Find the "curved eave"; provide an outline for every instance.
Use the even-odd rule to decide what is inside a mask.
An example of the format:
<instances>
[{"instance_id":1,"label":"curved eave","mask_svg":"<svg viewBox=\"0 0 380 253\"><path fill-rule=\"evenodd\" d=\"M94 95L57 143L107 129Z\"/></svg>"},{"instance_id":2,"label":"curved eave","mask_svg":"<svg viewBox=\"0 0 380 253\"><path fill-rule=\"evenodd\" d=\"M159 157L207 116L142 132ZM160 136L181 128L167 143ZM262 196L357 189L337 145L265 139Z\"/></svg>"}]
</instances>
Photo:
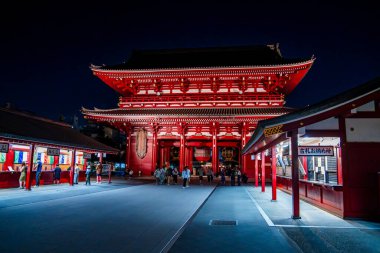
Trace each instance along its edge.
<instances>
[{"instance_id":1,"label":"curved eave","mask_svg":"<svg viewBox=\"0 0 380 253\"><path fill-rule=\"evenodd\" d=\"M309 60L293 63L282 64L266 65L257 65L235 66L226 66L204 67L198 67L168 68L163 68L141 69L107 69L107 67L89 67L93 72L112 73L118 72L119 73L143 73L147 72L151 73L158 72L183 71L202 71L206 70L209 71L215 70L215 71L227 69L230 70L258 69L279 68L286 68L297 67L310 64L313 64L316 58L314 56Z\"/></svg>"}]
</instances>

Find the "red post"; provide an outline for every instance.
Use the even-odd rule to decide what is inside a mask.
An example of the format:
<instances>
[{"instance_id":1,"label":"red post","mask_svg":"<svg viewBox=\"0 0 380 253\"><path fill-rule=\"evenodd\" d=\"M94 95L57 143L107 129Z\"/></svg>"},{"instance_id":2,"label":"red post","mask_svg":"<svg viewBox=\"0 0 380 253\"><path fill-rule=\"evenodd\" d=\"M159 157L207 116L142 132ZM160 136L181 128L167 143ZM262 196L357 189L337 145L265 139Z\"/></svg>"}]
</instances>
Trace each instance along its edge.
<instances>
[{"instance_id":1,"label":"red post","mask_svg":"<svg viewBox=\"0 0 380 253\"><path fill-rule=\"evenodd\" d=\"M277 163L276 148L274 145L272 148L272 181L272 201L276 201L277 197L276 196L276 181Z\"/></svg>"},{"instance_id":2,"label":"red post","mask_svg":"<svg viewBox=\"0 0 380 253\"><path fill-rule=\"evenodd\" d=\"M132 129L130 127L127 131L127 136L126 153L126 167L129 168L131 167L130 161L131 149L131 133Z\"/></svg>"},{"instance_id":3,"label":"red post","mask_svg":"<svg viewBox=\"0 0 380 253\"><path fill-rule=\"evenodd\" d=\"M213 131L212 144L212 169L214 173L216 173L218 168L218 154L217 139L217 135L216 126Z\"/></svg>"},{"instance_id":4,"label":"red post","mask_svg":"<svg viewBox=\"0 0 380 253\"><path fill-rule=\"evenodd\" d=\"M157 165L157 157L158 147L157 134L158 130L157 128L153 128L153 133L152 154L152 166L151 170L154 171ZM139 170L141 169L140 167Z\"/></svg>"},{"instance_id":5,"label":"red post","mask_svg":"<svg viewBox=\"0 0 380 253\"><path fill-rule=\"evenodd\" d=\"M343 184L342 167L342 154L341 149L339 146L336 150L337 152L336 157L337 155L337 178L338 176L337 181L338 185L342 185Z\"/></svg>"},{"instance_id":6,"label":"red post","mask_svg":"<svg viewBox=\"0 0 380 253\"><path fill-rule=\"evenodd\" d=\"M293 209L293 213L292 218L295 219L300 219L300 209L299 188L299 174L298 153L298 130L296 129L292 131L291 136L291 141L292 163L292 195Z\"/></svg>"},{"instance_id":7,"label":"red post","mask_svg":"<svg viewBox=\"0 0 380 253\"><path fill-rule=\"evenodd\" d=\"M249 128L248 127L246 122L244 122L242 123L241 132L241 150L243 150L244 146L245 146L247 141L246 140L246 136ZM247 162L246 163L247 156L240 156L241 158L241 168L240 168L242 173L245 173L247 169L246 170L246 166Z\"/></svg>"},{"instance_id":8,"label":"red post","mask_svg":"<svg viewBox=\"0 0 380 253\"><path fill-rule=\"evenodd\" d=\"M28 157L29 163L27 171L26 178L25 189L30 191L31 190L31 186L32 180L31 174L33 167L33 161L35 146L33 143L30 147L29 158Z\"/></svg>"},{"instance_id":9,"label":"red post","mask_svg":"<svg viewBox=\"0 0 380 253\"><path fill-rule=\"evenodd\" d=\"M194 148L193 147L189 147L189 166L188 164L190 171L193 171L193 152Z\"/></svg>"},{"instance_id":10,"label":"red post","mask_svg":"<svg viewBox=\"0 0 380 253\"><path fill-rule=\"evenodd\" d=\"M74 177L75 164L76 154L76 150L75 148L72 152L71 166L70 175L69 182L70 186L73 186L74 185L73 181Z\"/></svg>"},{"instance_id":11,"label":"red post","mask_svg":"<svg viewBox=\"0 0 380 253\"><path fill-rule=\"evenodd\" d=\"M258 180L259 182L258 177L258 158L259 154L257 154L259 153L255 154L255 187L258 187Z\"/></svg>"},{"instance_id":12,"label":"red post","mask_svg":"<svg viewBox=\"0 0 380 253\"><path fill-rule=\"evenodd\" d=\"M180 134L180 155L179 153L180 159L179 170L182 171L183 171L184 167L185 158L184 160L185 152L185 129L186 127L184 123L180 122L178 125L178 130Z\"/></svg>"},{"instance_id":13,"label":"red post","mask_svg":"<svg viewBox=\"0 0 380 253\"><path fill-rule=\"evenodd\" d=\"M262 172L261 176L262 182L262 192L265 192L265 180L266 182L265 177L265 152L262 152L261 155L262 159L261 157L261 168Z\"/></svg>"},{"instance_id":14,"label":"red post","mask_svg":"<svg viewBox=\"0 0 380 253\"><path fill-rule=\"evenodd\" d=\"M307 158L308 157L304 156L302 158L302 163L304 170L305 174L304 175L304 179L307 180L308 178L308 169Z\"/></svg>"}]
</instances>

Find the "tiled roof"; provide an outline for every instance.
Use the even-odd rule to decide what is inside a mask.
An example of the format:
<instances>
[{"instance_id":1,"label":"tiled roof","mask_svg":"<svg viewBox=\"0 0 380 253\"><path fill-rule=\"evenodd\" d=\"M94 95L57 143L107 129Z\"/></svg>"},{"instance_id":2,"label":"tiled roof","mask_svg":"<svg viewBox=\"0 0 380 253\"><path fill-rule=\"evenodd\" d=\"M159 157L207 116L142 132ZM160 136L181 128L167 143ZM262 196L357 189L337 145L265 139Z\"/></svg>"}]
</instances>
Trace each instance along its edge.
<instances>
[{"instance_id":1,"label":"tiled roof","mask_svg":"<svg viewBox=\"0 0 380 253\"><path fill-rule=\"evenodd\" d=\"M273 65L296 63L305 61L305 59L286 59L281 56L278 45L266 45L252 46L230 47L206 48L171 49L161 50L137 50L133 51L128 61L122 64L101 67L100 69L114 70L141 69L155 69L176 68L199 67L217 67L240 66L250 66Z\"/></svg>"},{"instance_id":2,"label":"tiled roof","mask_svg":"<svg viewBox=\"0 0 380 253\"><path fill-rule=\"evenodd\" d=\"M279 107L277 108L166 108L168 109L160 108L127 109L116 109L104 110L98 109L92 110L84 109L81 111L85 114L90 115L131 116L172 116L228 116L251 115L251 116L258 115L279 115L287 113L293 110L289 108Z\"/></svg>"},{"instance_id":3,"label":"tiled roof","mask_svg":"<svg viewBox=\"0 0 380 253\"><path fill-rule=\"evenodd\" d=\"M69 125L53 121L6 109L0 108L0 137L19 139L32 142L38 142L57 145L67 146L98 151L102 151L114 153L119 151L118 150L101 143L75 130Z\"/></svg>"}]
</instances>

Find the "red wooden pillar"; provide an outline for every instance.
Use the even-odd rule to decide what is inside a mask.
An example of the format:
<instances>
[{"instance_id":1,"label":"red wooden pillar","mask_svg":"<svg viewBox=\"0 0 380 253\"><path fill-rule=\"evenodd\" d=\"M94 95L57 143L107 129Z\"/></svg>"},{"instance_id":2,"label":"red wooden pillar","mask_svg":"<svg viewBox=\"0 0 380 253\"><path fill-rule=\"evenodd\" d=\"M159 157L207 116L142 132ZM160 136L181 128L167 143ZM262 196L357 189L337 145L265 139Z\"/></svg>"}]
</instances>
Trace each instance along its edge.
<instances>
[{"instance_id":1,"label":"red wooden pillar","mask_svg":"<svg viewBox=\"0 0 380 253\"><path fill-rule=\"evenodd\" d=\"M130 161L131 153L131 135L132 129L130 126L126 131L127 135L126 148L126 167L129 168L131 167Z\"/></svg>"},{"instance_id":2,"label":"red wooden pillar","mask_svg":"<svg viewBox=\"0 0 380 253\"><path fill-rule=\"evenodd\" d=\"M159 167L162 168L166 161L165 158L166 160L165 155L166 147L160 147L160 152L159 150L160 154L160 158Z\"/></svg>"},{"instance_id":3,"label":"red wooden pillar","mask_svg":"<svg viewBox=\"0 0 380 253\"><path fill-rule=\"evenodd\" d=\"M8 167L9 165L12 169L14 165L14 158L15 156L14 151L10 146L12 145L9 145L9 149L7 154L6 152L6 158L5 162L3 166L3 170L5 171L9 171Z\"/></svg>"},{"instance_id":4,"label":"red wooden pillar","mask_svg":"<svg viewBox=\"0 0 380 253\"><path fill-rule=\"evenodd\" d=\"M243 149L246 144L246 137L247 131L246 122L244 122L242 123L241 138L241 150L243 150ZM246 164L247 164L246 160L248 156L242 156L242 154L240 154L241 160L241 171L243 174L246 170Z\"/></svg>"},{"instance_id":5,"label":"red wooden pillar","mask_svg":"<svg viewBox=\"0 0 380 253\"><path fill-rule=\"evenodd\" d=\"M193 171L193 157L194 147L189 147L189 166L188 164L190 171Z\"/></svg>"},{"instance_id":6,"label":"red wooden pillar","mask_svg":"<svg viewBox=\"0 0 380 253\"><path fill-rule=\"evenodd\" d=\"M255 155L255 187L258 187L258 180L259 182L258 175L258 161L259 153L258 153L256 154Z\"/></svg>"},{"instance_id":7,"label":"red wooden pillar","mask_svg":"<svg viewBox=\"0 0 380 253\"><path fill-rule=\"evenodd\" d=\"M265 177L265 152L262 152L261 155L261 168L262 174L261 172L262 186L262 192L265 192L265 180L266 182Z\"/></svg>"},{"instance_id":8,"label":"red wooden pillar","mask_svg":"<svg viewBox=\"0 0 380 253\"><path fill-rule=\"evenodd\" d=\"M185 152L185 123L181 122L180 122L178 126L178 131L180 134L180 159L179 170L182 171L183 171L185 164L184 166L185 158L184 160Z\"/></svg>"},{"instance_id":9,"label":"red wooden pillar","mask_svg":"<svg viewBox=\"0 0 380 253\"><path fill-rule=\"evenodd\" d=\"M218 165L218 155L217 138L215 133L212 138L213 138L212 147L212 169L214 173L216 173Z\"/></svg>"},{"instance_id":10,"label":"red wooden pillar","mask_svg":"<svg viewBox=\"0 0 380 253\"><path fill-rule=\"evenodd\" d=\"M271 166L272 170L272 201L276 201L277 197L276 196L276 180L277 164L276 147L277 146L273 146L272 149L272 162Z\"/></svg>"},{"instance_id":11,"label":"red wooden pillar","mask_svg":"<svg viewBox=\"0 0 380 253\"><path fill-rule=\"evenodd\" d=\"M212 122L211 130L212 134L212 169L214 173L216 173L218 168L218 151L217 140L218 128L218 124L214 122Z\"/></svg>"},{"instance_id":12,"label":"red wooden pillar","mask_svg":"<svg viewBox=\"0 0 380 253\"><path fill-rule=\"evenodd\" d=\"M29 161L27 172L26 175L25 189L27 190L31 190L32 179L31 174L33 167L33 160L35 148L35 146L33 143L30 147L28 162Z\"/></svg>"},{"instance_id":13,"label":"red wooden pillar","mask_svg":"<svg viewBox=\"0 0 380 253\"><path fill-rule=\"evenodd\" d=\"M342 185L343 184L342 167L342 154L341 149L339 146L336 150L337 162L337 181L338 185Z\"/></svg>"},{"instance_id":14,"label":"red wooden pillar","mask_svg":"<svg viewBox=\"0 0 380 253\"><path fill-rule=\"evenodd\" d=\"M185 139L184 134L181 134L180 139L180 163L179 168L180 166L180 171L182 171L184 167L184 162L185 158L184 160L185 150Z\"/></svg>"},{"instance_id":15,"label":"red wooden pillar","mask_svg":"<svg viewBox=\"0 0 380 253\"><path fill-rule=\"evenodd\" d=\"M185 149L184 164L186 166L188 166L188 155L189 157L188 150L188 146L187 148L185 144Z\"/></svg>"},{"instance_id":16,"label":"red wooden pillar","mask_svg":"<svg viewBox=\"0 0 380 253\"><path fill-rule=\"evenodd\" d=\"M157 134L158 130L157 127L153 127L153 135L152 152L152 160L151 171L154 171L157 165L157 157L158 147Z\"/></svg>"},{"instance_id":17,"label":"red wooden pillar","mask_svg":"<svg viewBox=\"0 0 380 253\"><path fill-rule=\"evenodd\" d=\"M308 169L307 165L308 166L307 162L307 158L306 156L302 156L302 163L304 170L305 173L303 179L307 180L308 178Z\"/></svg>"},{"instance_id":18,"label":"red wooden pillar","mask_svg":"<svg viewBox=\"0 0 380 253\"><path fill-rule=\"evenodd\" d=\"M73 149L72 152L71 166L70 175L69 183L72 187L74 185L73 182L74 177L74 173L76 161L75 162L76 158L76 149ZM100 160L101 162L102 154L102 153L99 154L101 154Z\"/></svg>"},{"instance_id":19,"label":"red wooden pillar","mask_svg":"<svg viewBox=\"0 0 380 253\"><path fill-rule=\"evenodd\" d=\"M299 173L298 152L298 130L296 129L291 132L291 141L292 163L292 195L293 209L293 213L292 218L295 219L300 219L300 208L299 187Z\"/></svg>"}]
</instances>

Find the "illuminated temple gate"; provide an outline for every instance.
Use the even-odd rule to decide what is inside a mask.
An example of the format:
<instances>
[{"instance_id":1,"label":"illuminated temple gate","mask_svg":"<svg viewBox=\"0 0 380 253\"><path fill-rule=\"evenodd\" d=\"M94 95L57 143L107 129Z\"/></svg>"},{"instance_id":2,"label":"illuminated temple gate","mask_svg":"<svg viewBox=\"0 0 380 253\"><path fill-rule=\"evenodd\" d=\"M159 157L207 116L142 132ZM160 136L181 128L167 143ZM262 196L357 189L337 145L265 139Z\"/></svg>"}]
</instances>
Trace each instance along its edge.
<instances>
[{"instance_id":1,"label":"illuminated temple gate","mask_svg":"<svg viewBox=\"0 0 380 253\"><path fill-rule=\"evenodd\" d=\"M284 107L284 99L299 83L313 64L315 58L294 60L282 58L278 44L246 47L134 51L128 61L122 64L110 66L91 66L93 74L121 95L117 109L97 109L91 110L83 108L82 112L86 118L108 123L122 130L127 135L126 162L128 167L139 170L146 175L150 175L156 167L165 165L176 166L181 170L187 165L191 170L201 164L209 164L217 173L221 165L239 165L251 178L254 174L251 158L241 156L241 149L249 139L259 120L275 117L290 112L289 108Z\"/></svg>"}]
</instances>

